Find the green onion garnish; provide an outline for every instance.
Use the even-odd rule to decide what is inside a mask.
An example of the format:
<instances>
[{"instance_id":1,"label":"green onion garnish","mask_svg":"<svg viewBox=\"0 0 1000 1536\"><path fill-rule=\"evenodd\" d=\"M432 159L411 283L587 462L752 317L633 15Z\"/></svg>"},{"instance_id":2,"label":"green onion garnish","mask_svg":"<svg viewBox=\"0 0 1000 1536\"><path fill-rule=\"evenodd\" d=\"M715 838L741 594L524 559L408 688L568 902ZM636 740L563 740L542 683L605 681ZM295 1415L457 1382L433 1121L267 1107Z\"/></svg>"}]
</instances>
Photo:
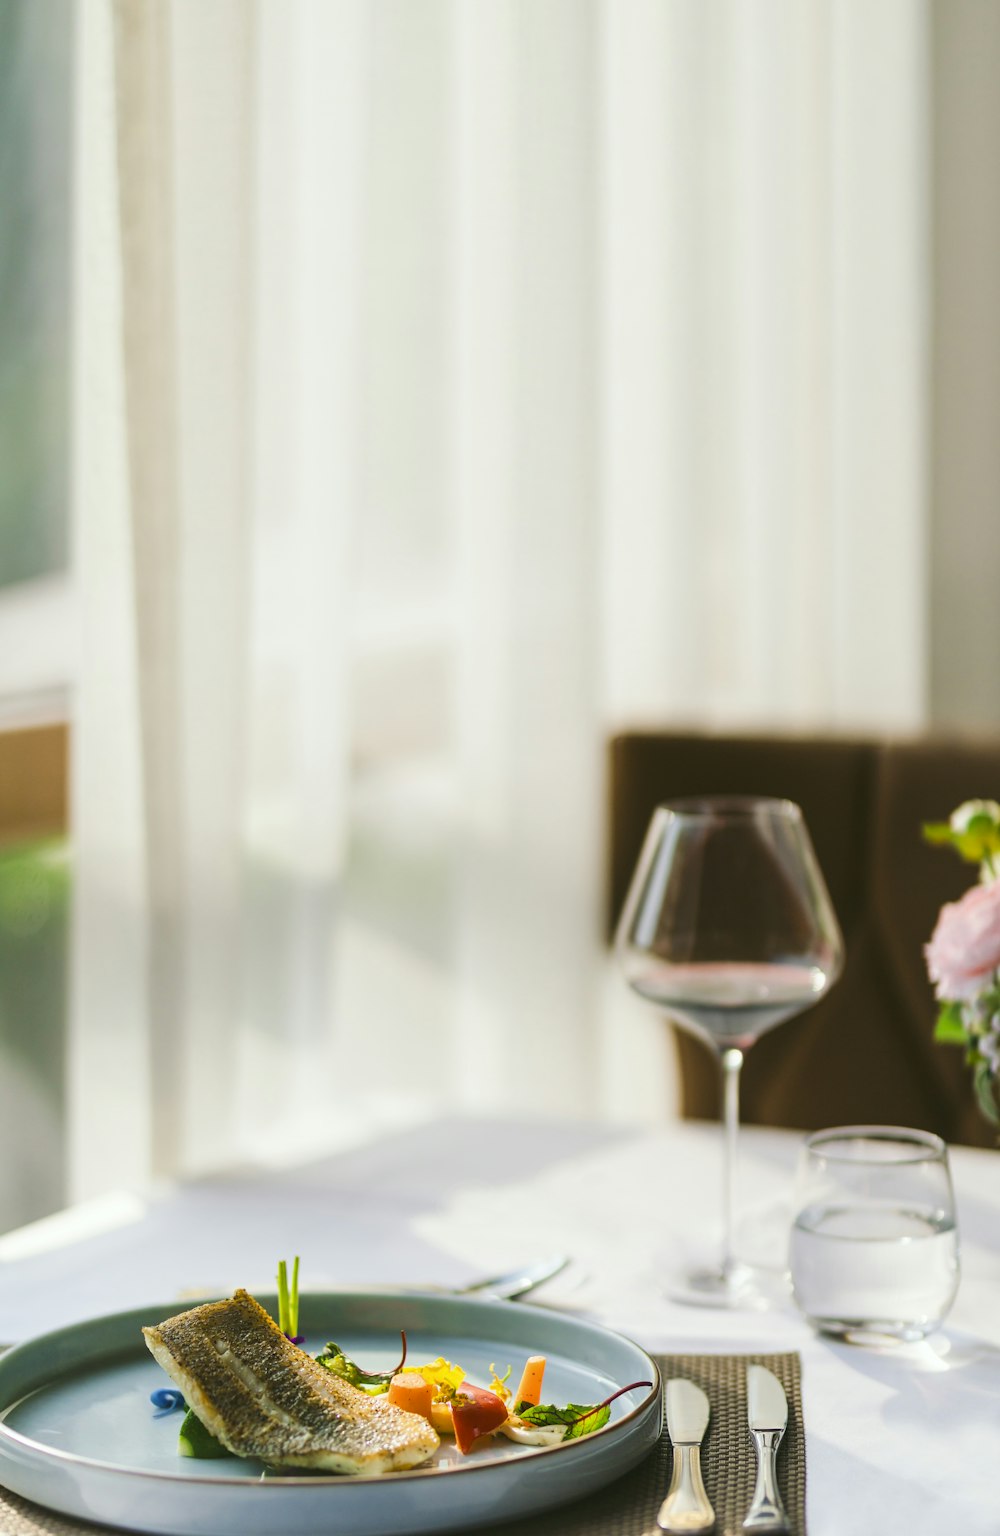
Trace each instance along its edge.
<instances>
[{"instance_id":1,"label":"green onion garnish","mask_svg":"<svg viewBox=\"0 0 1000 1536\"><path fill-rule=\"evenodd\" d=\"M299 1256L295 1256L293 1264L291 1287L289 1286L286 1260L279 1261L277 1273L278 1307L279 1313L278 1324L281 1332L291 1339L297 1338L298 1332L299 1297L298 1292Z\"/></svg>"},{"instance_id":2,"label":"green onion garnish","mask_svg":"<svg viewBox=\"0 0 1000 1536\"><path fill-rule=\"evenodd\" d=\"M300 1256L295 1256L293 1266L291 1293L289 1305L289 1322L288 1333L294 1339L298 1334L299 1295L298 1293Z\"/></svg>"}]
</instances>

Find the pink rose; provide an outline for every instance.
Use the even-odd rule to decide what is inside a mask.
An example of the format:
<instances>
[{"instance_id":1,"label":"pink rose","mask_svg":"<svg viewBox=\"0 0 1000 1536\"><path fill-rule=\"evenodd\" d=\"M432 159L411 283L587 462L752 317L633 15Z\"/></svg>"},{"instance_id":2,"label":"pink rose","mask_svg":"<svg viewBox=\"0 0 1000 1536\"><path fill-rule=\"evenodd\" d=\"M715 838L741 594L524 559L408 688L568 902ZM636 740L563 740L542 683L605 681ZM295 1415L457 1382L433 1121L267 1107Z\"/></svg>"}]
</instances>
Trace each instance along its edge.
<instances>
[{"instance_id":1,"label":"pink rose","mask_svg":"<svg viewBox=\"0 0 1000 1536\"><path fill-rule=\"evenodd\" d=\"M930 943L924 947L928 971L939 999L955 1000L972 997L988 983L1000 964L1000 880L973 887L957 903L947 904L942 908Z\"/></svg>"}]
</instances>

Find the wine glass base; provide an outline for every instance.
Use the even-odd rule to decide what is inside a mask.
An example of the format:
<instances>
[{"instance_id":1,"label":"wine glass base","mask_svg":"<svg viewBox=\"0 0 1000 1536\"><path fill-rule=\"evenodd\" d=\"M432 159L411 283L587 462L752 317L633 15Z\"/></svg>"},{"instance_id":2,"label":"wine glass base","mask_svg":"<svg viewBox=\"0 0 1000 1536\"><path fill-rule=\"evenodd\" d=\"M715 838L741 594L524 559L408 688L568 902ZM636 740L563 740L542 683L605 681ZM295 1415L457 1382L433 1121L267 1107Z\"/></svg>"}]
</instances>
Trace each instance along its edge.
<instances>
[{"instance_id":1,"label":"wine glass base","mask_svg":"<svg viewBox=\"0 0 1000 1536\"><path fill-rule=\"evenodd\" d=\"M736 1263L724 1269L706 1267L667 1276L662 1287L669 1300L681 1305L705 1308L750 1311L768 1310L775 1305L775 1298L761 1283L762 1277L748 1266Z\"/></svg>"}]
</instances>

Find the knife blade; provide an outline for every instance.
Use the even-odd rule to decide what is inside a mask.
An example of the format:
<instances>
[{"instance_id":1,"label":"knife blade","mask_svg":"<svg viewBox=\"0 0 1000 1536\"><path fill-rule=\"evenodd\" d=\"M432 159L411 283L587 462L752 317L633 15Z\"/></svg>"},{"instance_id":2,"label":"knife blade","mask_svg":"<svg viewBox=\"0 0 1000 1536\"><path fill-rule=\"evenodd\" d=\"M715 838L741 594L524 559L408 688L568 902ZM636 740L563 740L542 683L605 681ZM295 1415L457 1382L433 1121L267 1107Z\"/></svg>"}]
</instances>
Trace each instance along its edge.
<instances>
[{"instance_id":1,"label":"knife blade","mask_svg":"<svg viewBox=\"0 0 1000 1536\"><path fill-rule=\"evenodd\" d=\"M745 1531L762 1532L788 1532L789 1524L776 1482L776 1453L787 1425L788 1409L784 1389L775 1375L765 1367L751 1364L747 1369L748 1425L755 1447L757 1462L756 1482L751 1505L743 1525Z\"/></svg>"},{"instance_id":2,"label":"knife blade","mask_svg":"<svg viewBox=\"0 0 1000 1536\"><path fill-rule=\"evenodd\" d=\"M704 1488L700 1464L700 1447L710 1418L710 1406L706 1393L685 1378L670 1378L666 1390L666 1415L668 1434L674 1450L671 1483L657 1516L657 1525L664 1533L709 1532L715 1526L715 1515Z\"/></svg>"}]
</instances>

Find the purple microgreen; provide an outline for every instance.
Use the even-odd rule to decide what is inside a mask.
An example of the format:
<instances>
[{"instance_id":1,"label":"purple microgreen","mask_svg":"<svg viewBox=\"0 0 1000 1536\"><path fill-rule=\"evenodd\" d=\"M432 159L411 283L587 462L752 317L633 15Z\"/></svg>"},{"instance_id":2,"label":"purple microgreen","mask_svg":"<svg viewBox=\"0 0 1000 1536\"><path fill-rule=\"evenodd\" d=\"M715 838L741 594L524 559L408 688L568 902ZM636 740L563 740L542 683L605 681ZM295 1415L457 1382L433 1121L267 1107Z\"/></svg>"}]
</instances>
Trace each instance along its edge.
<instances>
[{"instance_id":1,"label":"purple microgreen","mask_svg":"<svg viewBox=\"0 0 1000 1536\"><path fill-rule=\"evenodd\" d=\"M153 1391L150 1395L150 1401L158 1411L154 1414L155 1418L162 1417L186 1407L185 1399L182 1393L175 1389L160 1388Z\"/></svg>"},{"instance_id":2,"label":"purple microgreen","mask_svg":"<svg viewBox=\"0 0 1000 1536\"><path fill-rule=\"evenodd\" d=\"M650 1388L653 1384L649 1379L632 1383L619 1389L605 1399L597 1406L601 1408L608 1407L618 1398L638 1388ZM588 1417L595 1410L591 1409L581 1415L575 1422L579 1422Z\"/></svg>"}]
</instances>

